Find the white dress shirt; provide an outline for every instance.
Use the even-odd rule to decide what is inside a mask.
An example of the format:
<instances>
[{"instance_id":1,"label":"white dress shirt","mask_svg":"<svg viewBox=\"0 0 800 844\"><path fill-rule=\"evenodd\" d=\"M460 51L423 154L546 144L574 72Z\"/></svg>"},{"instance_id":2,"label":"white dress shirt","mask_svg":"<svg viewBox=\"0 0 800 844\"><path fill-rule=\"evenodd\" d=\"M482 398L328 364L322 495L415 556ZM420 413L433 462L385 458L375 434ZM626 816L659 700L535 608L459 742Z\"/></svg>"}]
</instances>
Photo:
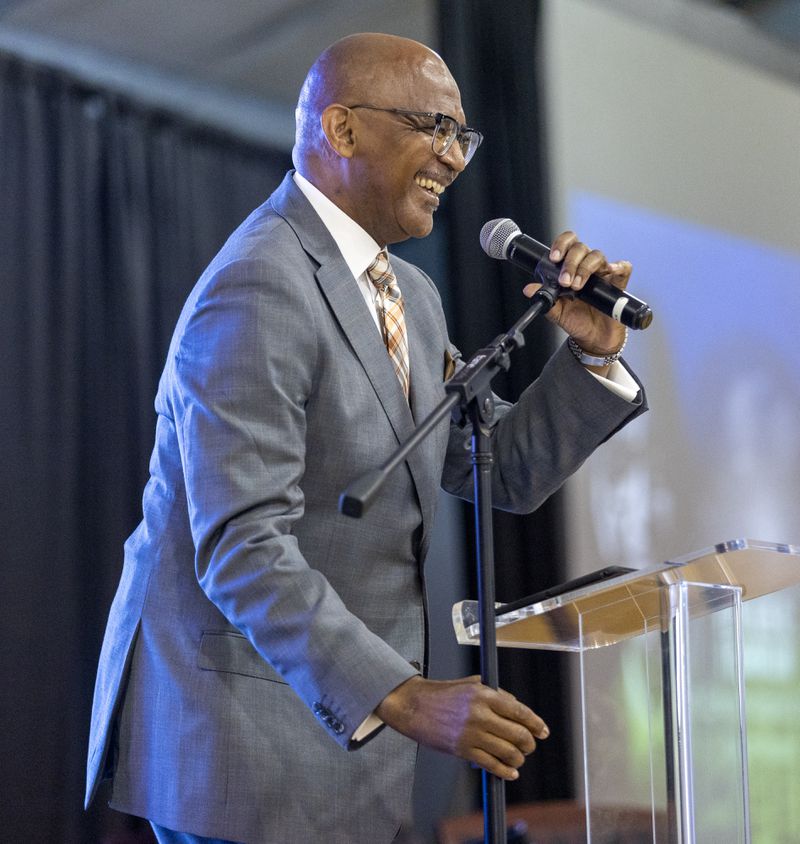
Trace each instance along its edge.
<instances>
[{"instance_id":1,"label":"white dress shirt","mask_svg":"<svg viewBox=\"0 0 800 844\"><path fill-rule=\"evenodd\" d=\"M294 181L313 207L330 233L355 279L380 334L381 328L378 313L378 291L367 274L367 270L383 247L375 242L373 238L358 224L299 173L295 172Z\"/></svg>"}]
</instances>

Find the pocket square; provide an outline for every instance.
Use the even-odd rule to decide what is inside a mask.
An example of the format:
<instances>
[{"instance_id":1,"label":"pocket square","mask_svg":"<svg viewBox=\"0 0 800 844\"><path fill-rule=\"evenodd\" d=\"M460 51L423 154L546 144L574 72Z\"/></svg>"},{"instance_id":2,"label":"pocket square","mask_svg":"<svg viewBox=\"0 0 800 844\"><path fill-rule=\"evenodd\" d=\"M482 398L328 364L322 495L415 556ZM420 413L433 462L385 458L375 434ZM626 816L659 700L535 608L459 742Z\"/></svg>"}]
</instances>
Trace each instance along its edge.
<instances>
[{"instance_id":1,"label":"pocket square","mask_svg":"<svg viewBox=\"0 0 800 844\"><path fill-rule=\"evenodd\" d=\"M443 380L446 381L450 379L455 373L456 367L456 361L448 349L445 349L444 356L444 361Z\"/></svg>"}]
</instances>

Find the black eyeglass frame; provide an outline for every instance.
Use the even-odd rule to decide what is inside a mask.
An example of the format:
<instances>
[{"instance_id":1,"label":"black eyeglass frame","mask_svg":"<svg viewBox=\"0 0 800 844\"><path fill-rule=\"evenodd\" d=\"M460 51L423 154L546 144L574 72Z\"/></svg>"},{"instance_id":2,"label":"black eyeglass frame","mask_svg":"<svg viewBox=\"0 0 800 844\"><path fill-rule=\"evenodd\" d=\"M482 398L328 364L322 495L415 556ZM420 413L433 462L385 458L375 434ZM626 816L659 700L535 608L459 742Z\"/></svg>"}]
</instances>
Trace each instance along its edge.
<instances>
[{"instance_id":1,"label":"black eyeglass frame","mask_svg":"<svg viewBox=\"0 0 800 844\"><path fill-rule=\"evenodd\" d=\"M432 151L439 157L444 157L457 139L466 165L468 164L481 144L484 138L483 134L477 129L461 124L454 118L441 112L425 112L406 109L377 107L369 104L356 104L348 107L354 109L361 108L395 114L429 118L435 120L435 126L431 141ZM436 140L441 128L444 119L452 122L458 128L441 152L436 151ZM465 150L462 139L467 138L467 149ZM471 137L478 138L473 147Z\"/></svg>"}]
</instances>

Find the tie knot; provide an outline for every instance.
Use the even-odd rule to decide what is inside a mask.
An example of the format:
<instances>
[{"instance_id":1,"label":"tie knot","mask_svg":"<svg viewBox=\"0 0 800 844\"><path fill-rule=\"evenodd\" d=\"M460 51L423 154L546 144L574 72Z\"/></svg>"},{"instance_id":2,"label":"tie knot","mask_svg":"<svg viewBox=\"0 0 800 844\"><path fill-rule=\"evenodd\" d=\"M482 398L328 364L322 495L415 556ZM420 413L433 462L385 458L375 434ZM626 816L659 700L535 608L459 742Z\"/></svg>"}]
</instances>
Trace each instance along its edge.
<instances>
[{"instance_id":1,"label":"tie knot","mask_svg":"<svg viewBox=\"0 0 800 844\"><path fill-rule=\"evenodd\" d=\"M367 272L374 285L380 288L386 288L392 285L396 279L389 263L388 256L385 250L381 250L367 269Z\"/></svg>"}]
</instances>

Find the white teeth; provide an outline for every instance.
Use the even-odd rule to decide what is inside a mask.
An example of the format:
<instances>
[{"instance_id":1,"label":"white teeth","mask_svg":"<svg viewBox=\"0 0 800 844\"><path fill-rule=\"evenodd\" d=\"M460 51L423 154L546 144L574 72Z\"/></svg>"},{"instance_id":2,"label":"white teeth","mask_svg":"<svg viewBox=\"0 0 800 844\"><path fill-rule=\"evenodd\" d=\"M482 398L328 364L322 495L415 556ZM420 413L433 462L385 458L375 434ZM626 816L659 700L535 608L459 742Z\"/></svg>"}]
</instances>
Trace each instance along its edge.
<instances>
[{"instance_id":1,"label":"white teeth","mask_svg":"<svg viewBox=\"0 0 800 844\"><path fill-rule=\"evenodd\" d=\"M429 178L425 178L415 177L415 182L420 186L431 191L437 195L444 193L445 188L441 183Z\"/></svg>"}]
</instances>

